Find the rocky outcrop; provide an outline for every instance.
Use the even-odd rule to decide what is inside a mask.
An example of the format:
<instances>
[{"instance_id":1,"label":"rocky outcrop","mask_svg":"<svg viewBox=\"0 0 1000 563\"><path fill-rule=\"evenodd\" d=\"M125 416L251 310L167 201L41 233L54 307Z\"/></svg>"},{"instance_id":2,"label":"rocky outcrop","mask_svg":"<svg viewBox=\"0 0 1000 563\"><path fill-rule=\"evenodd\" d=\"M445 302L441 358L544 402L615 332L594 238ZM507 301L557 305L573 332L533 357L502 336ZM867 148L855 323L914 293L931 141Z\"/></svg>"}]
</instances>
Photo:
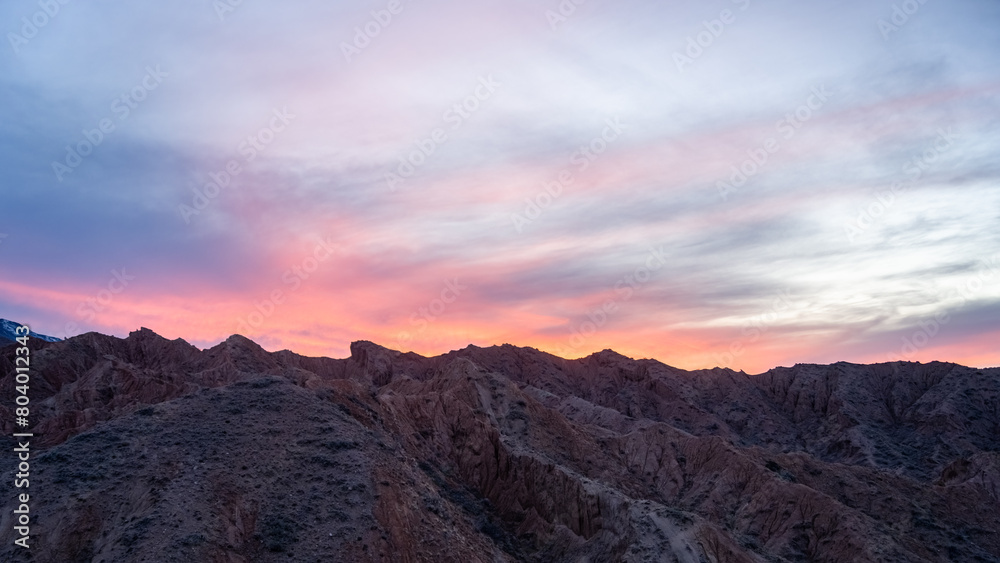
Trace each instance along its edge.
<instances>
[{"instance_id":1,"label":"rocky outcrop","mask_svg":"<svg viewBox=\"0 0 1000 563\"><path fill-rule=\"evenodd\" d=\"M607 350L575 361L516 346L471 347L429 359L356 341L347 359L306 358L287 351L270 353L239 335L205 351L142 329L124 340L92 333L60 342L35 344L32 353L32 561L59 561L595 561L761 562L772 561L1000 561L1000 415L1000 369L978 370L951 364L799 365L754 375L723 369L686 372L652 360L633 360ZM12 545L15 487L0 481L0 558L16 562L21 555ZM13 431L13 347L0 348L0 420L8 437ZM15 456L0 456L0 471L14 470Z\"/></svg>"}]
</instances>

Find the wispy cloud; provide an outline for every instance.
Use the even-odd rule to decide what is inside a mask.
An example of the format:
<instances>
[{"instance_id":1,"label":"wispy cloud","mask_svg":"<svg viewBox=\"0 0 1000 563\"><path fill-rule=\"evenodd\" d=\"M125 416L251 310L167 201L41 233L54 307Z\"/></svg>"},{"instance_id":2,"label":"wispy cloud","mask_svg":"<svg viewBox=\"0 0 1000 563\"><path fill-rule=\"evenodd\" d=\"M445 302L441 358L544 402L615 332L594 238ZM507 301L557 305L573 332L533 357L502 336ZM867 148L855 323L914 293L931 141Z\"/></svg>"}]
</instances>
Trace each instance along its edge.
<instances>
[{"instance_id":1,"label":"wispy cloud","mask_svg":"<svg viewBox=\"0 0 1000 563\"><path fill-rule=\"evenodd\" d=\"M206 346L242 329L269 347L340 356L359 337L432 354L467 345L510 342L581 355L607 347L688 367L710 367L724 358L749 371L802 361L884 361L929 319L946 312L951 320L911 357L998 364L994 343L1000 275L970 294L953 295L950 289L984 273L999 250L1000 171L996 130L1000 106L1000 10L992 1L929 2L886 38L878 22L891 16L892 6L856 1L827 6L789 2L586 2L553 26L558 3L403 1L389 23L371 14L386 7L309 2L278 6L246 2L221 17L210 3L188 0L163 6L68 3L30 42L0 52L0 165L4 171L0 193L0 309L61 337L70 325L122 334L141 325ZM109 272L124 267L138 278L99 314L82 319L78 307L109 284ZM106 118L116 126L77 167L57 177L52 167ZM615 285L640 266L652 247L666 260L661 268L624 300ZM718 187L770 140L778 146L724 199ZM616 310L579 347L566 351L574 330L611 299ZM434 303L449 280L460 280L462 295L429 321L418 312ZM319 239L338 249L304 277L284 275L307 259ZM594 158L580 158L613 118L624 130ZM673 57L705 31L713 36L680 71ZM416 150L421 163L393 190L385 181ZM277 290L284 296L261 322L240 325ZM0 21L17 22L35 10L29 5L4 4ZM544 208L536 219L513 229L512 217L529 213L542 197ZM154 89L139 86L157 64L167 75ZM767 318L780 294L794 295L793 306ZM211 197L205 195L233 162L240 166ZM570 174L555 198L543 195L564 170ZM277 131L273 113L284 108L296 117ZM733 11L721 33L712 33L724 10ZM206 203L193 215L178 211L198 204L199 192ZM127 120L113 109L117 100L130 108ZM347 61L343 43L359 49Z\"/></svg>"}]
</instances>

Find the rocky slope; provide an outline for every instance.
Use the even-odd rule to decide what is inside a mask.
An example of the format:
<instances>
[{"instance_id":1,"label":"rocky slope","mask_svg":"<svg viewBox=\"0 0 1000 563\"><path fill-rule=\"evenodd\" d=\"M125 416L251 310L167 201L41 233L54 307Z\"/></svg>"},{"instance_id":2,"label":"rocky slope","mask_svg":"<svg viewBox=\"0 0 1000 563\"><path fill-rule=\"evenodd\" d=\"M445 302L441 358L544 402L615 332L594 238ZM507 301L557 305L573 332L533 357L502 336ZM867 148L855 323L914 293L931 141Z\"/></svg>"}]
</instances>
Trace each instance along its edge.
<instances>
[{"instance_id":1,"label":"rocky slope","mask_svg":"<svg viewBox=\"0 0 1000 563\"><path fill-rule=\"evenodd\" d=\"M0 345L4 345L15 342L18 337L23 336L17 331L22 325L16 322L0 318ZM49 342L54 342L62 339L54 337L38 334L33 331L29 331L30 338L43 340Z\"/></svg>"},{"instance_id":2,"label":"rocky slope","mask_svg":"<svg viewBox=\"0 0 1000 563\"><path fill-rule=\"evenodd\" d=\"M307 358L288 352L269 353L238 335L207 351L141 329L124 340L92 333L59 342L32 341L31 550L13 546L14 479L0 480L0 560L48 562L457 561L674 561L678 562L851 561L1000 561L1000 369L977 370L946 363L797 365L754 376L723 369L688 372L651 360L632 360L608 350L576 361L514 346L470 347L430 359L358 341L347 359ZM15 473L13 346L0 347L1 471Z\"/></svg>"}]
</instances>

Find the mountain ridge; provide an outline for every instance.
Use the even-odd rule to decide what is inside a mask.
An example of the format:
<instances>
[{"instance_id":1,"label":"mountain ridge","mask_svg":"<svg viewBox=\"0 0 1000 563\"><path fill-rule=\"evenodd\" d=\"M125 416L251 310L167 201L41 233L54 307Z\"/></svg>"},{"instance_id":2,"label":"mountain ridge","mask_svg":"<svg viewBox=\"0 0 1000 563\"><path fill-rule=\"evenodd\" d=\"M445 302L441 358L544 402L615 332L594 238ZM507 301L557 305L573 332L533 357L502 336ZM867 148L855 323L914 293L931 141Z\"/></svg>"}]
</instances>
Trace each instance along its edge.
<instances>
[{"instance_id":1,"label":"mountain ridge","mask_svg":"<svg viewBox=\"0 0 1000 563\"><path fill-rule=\"evenodd\" d=\"M12 321L6 319L0 318L0 345L6 344L11 342L15 342L18 337L23 336L16 331L23 324ZM63 339L44 335L29 331L28 337L38 339L48 342L55 342Z\"/></svg>"},{"instance_id":2,"label":"mountain ridge","mask_svg":"<svg viewBox=\"0 0 1000 563\"><path fill-rule=\"evenodd\" d=\"M321 560L333 552L357 561L845 561L999 561L1000 510L1000 370L970 368L951 363L799 364L752 375L725 368L687 371L650 359L632 359L608 350L570 361L532 348L471 346L429 358L356 340L347 359L305 357L289 351L269 352L239 334L205 350L142 328L123 339L92 332L59 342L38 342L32 353L33 448L39 449L37 481L47 495L38 507L39 551L54 561L206 560L223 561ZM0 347L5 376L0 391L0 417L6 437L13 432L12 346ZM10 545L8 501L0 521L4 544ZM84 530L74 535L54 533L57 520ZM0 483L0 499L13 499L11 484Z\"/></svg>"}]
</instances>

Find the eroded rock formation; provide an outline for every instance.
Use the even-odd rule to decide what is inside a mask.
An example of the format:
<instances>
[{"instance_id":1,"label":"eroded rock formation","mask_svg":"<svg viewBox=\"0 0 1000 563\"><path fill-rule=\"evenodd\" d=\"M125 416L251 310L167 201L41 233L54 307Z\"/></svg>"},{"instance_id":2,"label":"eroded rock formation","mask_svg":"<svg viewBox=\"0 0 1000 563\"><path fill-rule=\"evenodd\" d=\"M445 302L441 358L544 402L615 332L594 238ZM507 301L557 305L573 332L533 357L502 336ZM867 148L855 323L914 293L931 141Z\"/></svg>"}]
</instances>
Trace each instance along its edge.
<instances>
[{"instance_id":1,"label":"eroded rock formation","mask_svg":"<svg viewBox=\"0 0 1000 563\"><path fill-rule=\"evenodd\" d=\"M288 352L269 353L239 335L205 351L142 329L124 340L92 333L60 342L36 342L32 355L32 525L30 558L13 544L14 481L0 481L0 557L5 561L73 562L204 561L232 563L258 561L592 561L762 562L767 561L1000 561L1000 369L977 370L952 364L802 365L751 375L724 369L689 372L607 351L574 361L516 346L472 347L431 358L388 350L370 342L355 342L349 359L307 358ZM14 432L13 346L1 348L0 422L7 437ZM17 460L12 454L0 456L0 469L11 476ZM9 453L16 444L5 436L2 446Z\"/></svg>"}]
</instances>

